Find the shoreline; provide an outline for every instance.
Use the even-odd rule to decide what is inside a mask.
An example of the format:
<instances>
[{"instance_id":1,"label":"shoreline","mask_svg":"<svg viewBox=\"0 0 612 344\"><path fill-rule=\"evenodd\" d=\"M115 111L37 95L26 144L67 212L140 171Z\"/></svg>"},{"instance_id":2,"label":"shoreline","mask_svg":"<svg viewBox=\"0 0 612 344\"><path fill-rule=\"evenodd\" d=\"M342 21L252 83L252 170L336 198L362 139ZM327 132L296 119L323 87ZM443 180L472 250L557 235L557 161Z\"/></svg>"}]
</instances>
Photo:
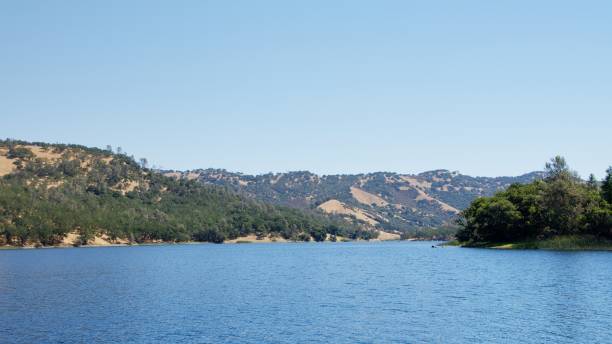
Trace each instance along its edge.
<instances>
[{"instance_id":1,"label":"shoreline","mask_svg":"<svg viewBox=\"0 0 612 344\"><path fill-rule=\"evenodd\" d=\"M170 241L164 242L130 243L97 244L81 245L76 246L63 244L47 246L39 246L29 245L25 246L7 245L0 245L0 251L5 250L25 250L48 249L94 248L105 247L127 247L150 246L190 245L244 245L253 244L257 245L266 244L298 244L302 243L315 244L332 244L351 243L355 242L360 243L406 242L425 241L444 241L442 240L434 240L426 238L392 239L373 239L369 240L341 238L336 241L327 240L323 241L298 241L279 238L282 240L273 240L269 238L258 240L249 240L244 237L234 239L225 241L221 243L216 243L205 241L188 241L174 242Z\"/></svg>"},{"instance_id":2,"label":"shoreline","mask_svg":"<svg viewBox=\"0 0 612 344\"><path fill-rule=\"evenodd\" d=\"M348 239L335 241L302 241L280 240L276 241L270 240L244 241L234 239L227 242L220 243L192 241L180 242L164 242L144 243L122 244L94 244L74 246L68 245L36 246L29 245L27 246L3 245L0 246L0 251L5 250L26 250L49 249L63 249L86 248L124 247L155 246L188 245L246 245L253 244L257 245L266 244L298 244L302 243L315 244L330 244L353 243L372 243L395 242L433 241L435 240L423 239L412 239L382 240L378 239L366 240L352 240Z\"/></svg>"},{"instance_id":3,"label":"shoreline","mask_svg":"<svg viewBox=\"0 0 612 344\"><path fill-rule=\"evenodd\" d=\"M449 241L444 245L451 246L456 246L466 248L478 248L500 250L533 250L566 251L612 251L612 240L603 239L592 235L565 235L539 240L530 240L511 242L467 242Z\"/></svg>"},{"instance_id":4,"label":"shoreline","mask_svg":"<svg viewBox=\"0 0 612 344\"><path fill-rule=\"evenodd\" d=\"M111 239L105 234L97 234L84 245L79 244L79 233L75 231L67 233L63 240L55 245L42 245L39 243L28 243L24 246L4 244L0 245L0 250L19 249L56 248L71 248L114 247L145 246L186 244L187 245L200 244L256 244L279 243L298 243L317 242L312 239L305 241L286 239L278 235L258 237L254 234L247 235L225 240L219 243L200 241L183 241L179 242L173 241L169 241L153 240L140 243L132 242L124 238L117 238ZM399 234L379 231L379 237L370 240L356 239L350 239L342 236L334 237L328 235L326 239L320 243L333 242L372 242L395 241L400 241L401 237ZM419 239L405 239L408 240L421 240Z\"/></svg>"}]
</instances>

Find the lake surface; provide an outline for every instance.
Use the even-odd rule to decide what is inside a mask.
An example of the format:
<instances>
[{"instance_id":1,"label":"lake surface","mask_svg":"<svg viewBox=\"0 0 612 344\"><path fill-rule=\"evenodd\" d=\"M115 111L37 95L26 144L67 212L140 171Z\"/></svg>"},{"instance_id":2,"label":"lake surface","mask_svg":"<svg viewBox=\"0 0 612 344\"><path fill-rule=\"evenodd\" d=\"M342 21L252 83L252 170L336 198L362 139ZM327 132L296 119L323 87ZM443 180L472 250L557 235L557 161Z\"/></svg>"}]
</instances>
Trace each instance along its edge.
<instances>
[{"instance_id":1,"label":"lake surface","mask_svg":"<svg viewBox=\"0 0 612 344\"><path fill-rule=\"evenodd\" d=\"M388 242L384 243L334 243L215 245L181 245L0 251L0 343L172 343L568 343L603 343L612 341L612 252L509 251L459 248L432 248L431 242Z\"/></svg>"}]
</instances>

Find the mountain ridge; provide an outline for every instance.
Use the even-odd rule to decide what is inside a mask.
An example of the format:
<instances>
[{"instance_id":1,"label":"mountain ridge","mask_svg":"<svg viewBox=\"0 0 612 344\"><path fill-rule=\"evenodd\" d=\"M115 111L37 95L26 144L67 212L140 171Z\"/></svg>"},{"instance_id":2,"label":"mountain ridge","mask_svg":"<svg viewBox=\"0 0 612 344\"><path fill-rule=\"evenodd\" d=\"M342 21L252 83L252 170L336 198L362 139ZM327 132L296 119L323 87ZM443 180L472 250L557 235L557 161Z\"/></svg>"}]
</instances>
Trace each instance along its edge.
<instances>
[{"instance_id":1,"label":"mountain ridge","mask_svg":"<svg viewBox=\"0 0 612 344\"><path fill-rule=\"evenodd\" d=\"M318 208L326 212L357 219L372 226L387 230L405 231L416 228L447 226L452 224L457 214L468 206L477 197L490 196L514 183L524 184L543 177L543 172L535 171L516 176L486 177L474 177L444 169L440 169L413 174L403 174L392 172L377 172L357 174L342 174L320 175L307 171L295 171L254 175L209 168L184 171L167 170L161 172L166 176L196 180L204 184L210 184L228 187L251 198L274 204L303 209Z\"/></svg>"}]
</instances>

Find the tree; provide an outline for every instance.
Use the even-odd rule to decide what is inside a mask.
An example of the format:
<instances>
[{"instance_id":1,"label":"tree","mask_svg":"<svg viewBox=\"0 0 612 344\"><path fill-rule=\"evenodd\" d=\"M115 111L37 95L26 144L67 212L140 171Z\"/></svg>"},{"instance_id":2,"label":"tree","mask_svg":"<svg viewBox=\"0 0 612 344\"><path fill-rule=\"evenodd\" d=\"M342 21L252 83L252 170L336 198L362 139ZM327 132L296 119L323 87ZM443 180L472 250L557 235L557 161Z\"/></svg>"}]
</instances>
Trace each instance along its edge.
<instances>
[{"instance_id":1,"label":"tree","mask_svg":"<svg viewBox=\"0 0 612 344\"><path fill-rule=\"evenodd\" d=\"M327 232L322 228L313 228L310 232L310 233L314 240L318 242L325 241L327 237Z\"/></svg>"},{"instance_id":2,"label":"tree","mask_svg":"<svg viewBox=\"0 0 612 344\"><path fill-rule=\"evenodd\" d=\"M590 189L595 190L599 189L598 188L598 182L594 174L590 173L589 178L587 181L587 185Z\"/></svg>"},{"instance_id":3,"label":"tree","mask_svg":"<svg viewBox=\"0 0 612 344\"><path fill-rule=\"evenodd\" d=\"M561 156L556 156L549 161L545 165L546 179L550 180L561 179L571 179L575 181L580 179L577 173L571 170L568 165L565 159Z\"/></svg>"},{"instance_id":4,"label":"tree","mask_svg":"<svg viewBox=\"0 0 612 344\"><path fill-rule=\"evenodd\" d=\"M518 237L518 233L513 232L513 230L522 218L520 213L517 209L516 206L506 199L501 197L492 197L488 198L479 198L467 209L462 214L465 220L465 224L472 237L480 241L498 241L513 240ZM465 237L465 233L462 233L461 237Z\"/></svg>"},{"instance_id":5,"label":"tree","mask_svg":"<svg viewBox=\"0 0 612 344\"><path fill-rule=\"evenodd\" d=\"M7 158L12 159L29 159L33 157L34 157L34 153L29 149L25 147L17 147L11 146L8 151L7 154Z\"/></svg>"},{"instance_id":6,"label":"tree","mask_svg":"<svg viewBox=\"0 0 612 344\"><path fill-rule=\"evenodd\" d=\"M541 204L543 195L543 191L546 183L542 181L536 181L527 185L517 184L513 184L505 191L498 194L498 195L507 199L515 206L522 216L521 220L515 224L514 231L518 233L523 237L531 237L536 235L540 229L545 227Z\"/></svg>"},{"instance_id":7,"label":"tree","mask_svg":"<svg viewBox=\"0 0 612 344\"><path fill-rule=\"evenodd\" d=\"M225 239L225 235L216 230L210 229L204 229L194 234L194 240L198 241L207 242L218 243L222 243Z\"/></svg>"},{"instance_id":8,"label":"tree","mask_svg":"<svg viewBox=\"0 0 612 344\"><path fill-rule=\"evenodd\" d=\"M606 176L603 181L601 186L601 190L602 196L608 203L608 204L612 205L612 166L608 168L606 172Z\"/></svg>"},{"instance_id":9,"label":"tree","mask_svg":"<svg viewBox=\"0 0 612 344\"><path fill-rule=\"evenodd\" d=\"M545 170L546 174L549 179L554 179L554 178L566 173L569 172L569 169L565 159L560 156L556 156L549 161L545 165Z\"/></svg>"},{"instance_id":10,"label":"tree","mask_svg":"<svg viewBox=\"0 0 612 344\"><path fill-rule=\"evenodd\" d=\"M589 197L588 193L585 186L571 179L560 178L552 180L545 184L539 206L544 217L546 226L549 227L550 233L544 233L548 235L569 234L573 234L579 232L583 223L584 210Z\"/></svg>"}]
</instances>

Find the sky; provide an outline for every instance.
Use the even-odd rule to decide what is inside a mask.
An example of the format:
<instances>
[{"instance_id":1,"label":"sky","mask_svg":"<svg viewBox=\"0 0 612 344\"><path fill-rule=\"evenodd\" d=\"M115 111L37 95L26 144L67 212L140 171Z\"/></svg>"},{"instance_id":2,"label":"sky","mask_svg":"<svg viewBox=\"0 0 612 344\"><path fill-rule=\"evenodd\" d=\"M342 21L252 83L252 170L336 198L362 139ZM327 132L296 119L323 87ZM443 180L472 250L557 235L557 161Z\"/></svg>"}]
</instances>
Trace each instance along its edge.
<instances>
[{"instance_id":1,"label":"sky","mask_svg":"<svg viewBox=\"0 0 612 344\"><path fill-rule=\"evenodd\" d=\"M612 160L612 1L315 1L112 1L0 1L0 138L116 147L165 169L223 168L249 174L306 170L321 174L380 172L416 173L437 168L480 176L516 175L540 169L554 155L563 155L582 176L594 173L601 178Z\"/></svg>"}]
</instances>

